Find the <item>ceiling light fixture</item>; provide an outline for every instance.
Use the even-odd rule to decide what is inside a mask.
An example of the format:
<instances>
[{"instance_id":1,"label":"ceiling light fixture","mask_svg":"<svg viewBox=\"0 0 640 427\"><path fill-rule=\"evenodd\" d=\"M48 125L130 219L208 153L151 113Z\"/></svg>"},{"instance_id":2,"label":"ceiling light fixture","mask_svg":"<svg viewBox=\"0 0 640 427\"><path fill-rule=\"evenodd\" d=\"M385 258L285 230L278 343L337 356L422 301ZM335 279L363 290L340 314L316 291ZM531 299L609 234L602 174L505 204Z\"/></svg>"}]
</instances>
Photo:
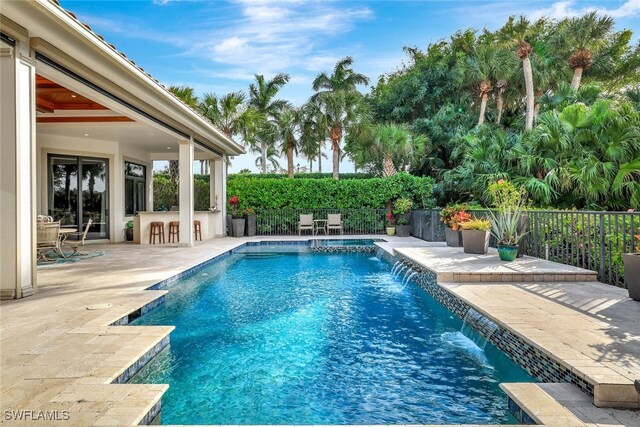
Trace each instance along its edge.
<instances>
[{"instance_id":1,"label":"ceiling light fixture","mask_svg":"<svg viewBox=\"0 0 640 427\"><path fill-rule=\"evenodd\" d=\"M87 133L84 134L85 137L90 135Z\"/></svg>"},{"instance_id":2,"label":"ceiling light fixture","mask_svg":"<svg viewBox=\"0 0 640 427\"><path fill-rule=\"evenodd\" d=\"M71 94L72 99L73 98L76 98L77 96L75 94Z\"/></svg>"},{"instance_id":3,"label":"ceiling light fixture","mask_svg":"<svg viewBox=\"0 0 640 427\"><path fill-rule=\"evenodd\" d=\"M170 150L172 148L168 146L167 149L168 150Z\"/></svg>"}]
</instances>

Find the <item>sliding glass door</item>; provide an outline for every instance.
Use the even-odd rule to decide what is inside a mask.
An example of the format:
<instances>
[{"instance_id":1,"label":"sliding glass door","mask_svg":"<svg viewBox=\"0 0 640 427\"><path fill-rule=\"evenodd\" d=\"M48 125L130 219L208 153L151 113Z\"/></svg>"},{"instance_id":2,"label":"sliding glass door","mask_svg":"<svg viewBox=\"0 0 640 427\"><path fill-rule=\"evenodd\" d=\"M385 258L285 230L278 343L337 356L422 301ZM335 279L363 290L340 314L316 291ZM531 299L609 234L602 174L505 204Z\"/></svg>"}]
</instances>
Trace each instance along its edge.
<instances>
[{"instance_id":1,"label":"sliding glass door","mask_svg":"<svg viewBox=\"0 0 640 427\"><path fill-rule=\"evenodd\" d=\"M108 160L98 158L56 155L51 154L48 158L48 175L49 213L56 221L60 220L63 227L77 228L82 231L90 218L93 222L87 237L91 239L108 239L108 218L109 214L108 201L109 197L108 188Z\"/></svg>"}]
</instances>

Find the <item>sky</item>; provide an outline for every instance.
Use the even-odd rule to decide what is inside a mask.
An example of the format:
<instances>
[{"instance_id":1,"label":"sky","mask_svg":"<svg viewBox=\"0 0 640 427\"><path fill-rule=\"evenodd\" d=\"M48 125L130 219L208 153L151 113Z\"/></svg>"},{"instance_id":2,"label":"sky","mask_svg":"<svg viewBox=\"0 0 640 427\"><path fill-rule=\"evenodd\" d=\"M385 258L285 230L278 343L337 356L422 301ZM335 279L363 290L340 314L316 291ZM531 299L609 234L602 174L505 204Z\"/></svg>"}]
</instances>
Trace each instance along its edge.
<instances>
[{"instance_id":1,"label":"sky","mask_svg":"<svg viewBox=\"0 0 640 427\"><path fill-rule=\"evenodd\" d=\"M381 75L397 70L406 58L403 52L405 46L422 48L464 27L498 29L510 15L524 15L532 19L544 16L558 19L580 15L594 9L614 16L618 29L627 28L634 30L634 41L640 34L640 0L579 0L553 1L539 0L484 1L470 0L374 1L256 0L204 1L155 0L147 1L94 1L60 0L61 5L75 14L136 63L165 85L186 85L194 88L197 95L211 92L220 95L233 91L246 91L255 74L264 74L267 78L281 72L290 74L291 80L280 92L281 97L297 105L304 103L312 93L311 83L317 74L323 71L330 72L337 61L346 56L354 57L354 71L367 74L373 86ZM246 168L257 172L254 153L233 158L230 173ZM327 159L323 159L323 172L331 171L330 152L326 148ZM345 160L340 167L341 172L353 172L353 164ZM307 165L306 160L297 158L295 164ZM286 168L284 157L279 163Z\"/></svg>"}]
</instances>

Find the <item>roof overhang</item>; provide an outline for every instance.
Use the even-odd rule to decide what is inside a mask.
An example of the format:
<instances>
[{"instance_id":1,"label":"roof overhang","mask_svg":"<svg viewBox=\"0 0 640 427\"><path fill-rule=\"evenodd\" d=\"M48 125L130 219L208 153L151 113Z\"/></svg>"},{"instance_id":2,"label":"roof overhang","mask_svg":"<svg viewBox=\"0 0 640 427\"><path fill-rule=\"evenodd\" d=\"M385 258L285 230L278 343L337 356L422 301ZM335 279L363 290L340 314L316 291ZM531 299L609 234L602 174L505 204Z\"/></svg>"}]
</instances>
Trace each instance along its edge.
<instances>
[{"instance_id":1,"label":"roof overhang","mask_svg":"<svg viewBox=\"0 0 640 427\"><path fill-rule=\"evenodd\" d=\"M243 147L230 139L171 93L166 88L74 17L52 1L46 0L3 2L1 10L2 15L27 30L31 39L31 47L38 55L39 60L48 62L48 66L56 65L70 72L74 78L79 78L112 96L117 100L167 126L186 139L192 137L197 144L214 152L231 156L245 153Z\"/></svg>"}]
</instances>

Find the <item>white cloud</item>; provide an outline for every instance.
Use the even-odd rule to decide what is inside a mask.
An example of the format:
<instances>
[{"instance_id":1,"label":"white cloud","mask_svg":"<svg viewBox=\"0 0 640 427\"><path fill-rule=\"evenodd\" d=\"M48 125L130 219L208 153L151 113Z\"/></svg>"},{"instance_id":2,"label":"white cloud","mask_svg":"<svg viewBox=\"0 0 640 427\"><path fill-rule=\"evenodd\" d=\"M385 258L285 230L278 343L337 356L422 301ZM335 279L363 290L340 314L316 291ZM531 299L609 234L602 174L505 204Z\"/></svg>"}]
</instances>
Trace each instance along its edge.
<instances>
[{"instance_id":1,"label":"white cloud","mask_svg":"<svg viewBox=\"0 0 640 427\"><path fill-rule=\"evenodd\" d=\"M562 1L554 3L549 8L542 8L532 11L528 14L533 20L545 16L554 19L560 19L568 17L574 17L581 16L589 12L595 11L600 13L609 15L615 18L626 18L640 16L640 0L628 0L619 6L611 8L596 6L592 6L580 7L576 0Z\"/></svg>"},{"instance_id":2,"label":"white cloud","mask_svg":"<svg viewBox=\"0 0 640 427\"><path fill-rule=\"evenodd\" d=\"M160 6L164 6L169 4L171 0L153 0L153 4L160 5Z\"/></svg>"}]
</instances>

